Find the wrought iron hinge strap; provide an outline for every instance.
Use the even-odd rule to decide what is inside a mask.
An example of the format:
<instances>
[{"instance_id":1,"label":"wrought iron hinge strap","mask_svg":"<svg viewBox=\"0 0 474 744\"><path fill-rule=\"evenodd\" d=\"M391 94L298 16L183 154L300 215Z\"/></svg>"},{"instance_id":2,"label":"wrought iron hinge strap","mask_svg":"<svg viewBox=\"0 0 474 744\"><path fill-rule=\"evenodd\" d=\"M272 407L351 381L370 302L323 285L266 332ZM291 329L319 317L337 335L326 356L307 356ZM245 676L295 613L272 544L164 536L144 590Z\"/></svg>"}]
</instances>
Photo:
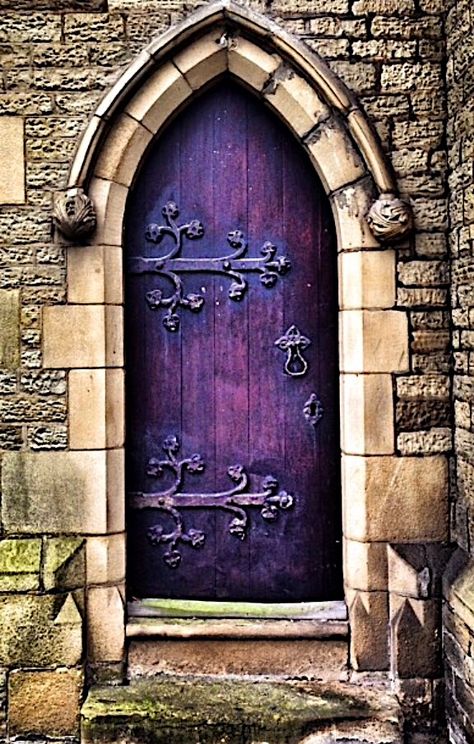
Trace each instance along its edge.
<instances>
[{"instance_id":1,"label":"wrought iron hinge strap","mask_svg":"<svg viewBox=\"0 0 474 744\"><path fill-rule=\"evenodd\" d=\"M246 537L249 519L246 508L260 507L260 516L267 521L273 521L278 517L280 510L290 509L294 503L294 497L285 491L279 489L278 481L270 474L262 480L262 491L257 493L248 492L249 478L243 466L235 465L228 467L227 474L235 486L227 490L213 493L189 493L181 491L184 471L194 474L202 472L206 464L198 453L181 460L177 458L180 446L177 436L169 436L163 444L163 449L167 456L165 460L151 459L147 466L147 476L152 477L161 477L165 469L171 470L175 477L173 485L164 491L151 493L133 492L128 495L130 507L135 510L156 509L168 514L174 522L174 529L168 532L159 524L153 526L148 529L147 536L151 543L156 545L165 544L169 546L163 557L166 564L175 569L181 561L181 554L177 547L181 542L200 549L204 545L206 536L204 532L192 528L186 529L180 509L187 508L208 508L221 509L235 515L228 526L229 533L242 540Z\"/></svg>"},{"instance_id":2,"label":"wrought iron hinge strap","mask_svg":"<svg viewBox=\"0 0 474 744\"><path fill-rule=\"evenodd\" d=\"M195 220L180 226L175 222L179 215L179 207L173 202L167 202L162 210L166 225L149 224L144 235L148 241L157 244L161 243L165 236L171 237L175 244L165 255L151 258L138 256L131 257L128 262L129 273L153 273L165 277L174 286L174 291L169 294L158 288L147 293L146 299L150 309L168 308L162 320L167 331L176 332L180 325L180 318L176 311L180 307L199 313L204 303L204 296L198 293L185 294L184 286L178 275L184 273L210 273L222 275L232 279L228 292L229 298L235 301L242 300L247 290L248 286L243 274L250 273L259 273L261 283L267 288L273 287L280 276L286 275L292 265L286 256L277 256L277 248L270 242L265 242L260 251L262 258L253 258L245 257L248 247L247 243L242 232L238 230L228 232L227 241L232 249L231 253L215 258L184 258L180 256L184 238L191 240L201 239L204 234L204 226L200 221Z\"/></svg>"}]
</instances>

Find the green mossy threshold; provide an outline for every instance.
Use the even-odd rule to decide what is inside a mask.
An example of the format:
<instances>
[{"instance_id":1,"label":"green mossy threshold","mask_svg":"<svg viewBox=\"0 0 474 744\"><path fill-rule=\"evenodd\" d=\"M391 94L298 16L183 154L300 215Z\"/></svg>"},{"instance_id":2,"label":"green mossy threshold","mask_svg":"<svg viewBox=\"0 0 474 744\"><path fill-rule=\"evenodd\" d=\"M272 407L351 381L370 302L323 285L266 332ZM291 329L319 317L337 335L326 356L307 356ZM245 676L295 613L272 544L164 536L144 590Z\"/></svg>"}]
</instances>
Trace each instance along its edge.
<instances>
[{"instance_id":1,"label":"green mossy threshold","mask_svg":"<svg viewBox=\"0 0 474 744\"><path fill-rule=\"evenodd\" d=\"M295 744L299 742L364 741L392 744L401 742L399 731L399 711L393 697L385 691L341 683L274 682L236 679L155 677L134 680L129 686L117 687L96 686L91 689L82 710L82 744L89 744L232 744ZM353 724L370 732L370 738L319 738L318 732L333 730L342 724L344 731Z\"/></svg>"}]
</instances>

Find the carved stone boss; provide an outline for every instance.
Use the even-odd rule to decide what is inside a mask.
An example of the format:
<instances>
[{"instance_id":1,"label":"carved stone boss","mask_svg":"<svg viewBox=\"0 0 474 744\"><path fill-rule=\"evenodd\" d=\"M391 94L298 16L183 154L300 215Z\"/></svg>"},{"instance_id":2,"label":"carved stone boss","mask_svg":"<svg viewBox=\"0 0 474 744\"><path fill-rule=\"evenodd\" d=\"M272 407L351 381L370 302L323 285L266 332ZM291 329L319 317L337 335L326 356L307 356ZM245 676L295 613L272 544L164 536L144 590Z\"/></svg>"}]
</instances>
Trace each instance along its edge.
<instances>
[{"instance_id":1,"label":"carved stone boss","mask_svg":"<svg viewBox=\"0 0 474 744\"><path fill-rule=\"evenodd\" d=\"M87 196L82 188L69 188L65 193L60 195L55 202L53 216L54 222L64 236L70 240L77 240L89 237L95 229L96 225L96 214L92 200Z\"/></svg>"},{"instance_id":2,"label":"carved stone boss","mask_svg":"<svg viewBox=\"0 0 474 744\"><path fill-rule=\"evenodd\" d=\"M389 243L399 240L407 236L413 230L413 214L409 204L392 193L386 193L381 195L373 204L367 216L367 220L370 228L375 237L381 241Z\"/></svg>"},{"instance_id":3,"label":"carved stone boss","mask_svg":"<svg viewBox=\"0 0 474 744\"><path fill-rule=\"evenodd\" d=\"M166 225L149 224L144 235L148 241L159 245L166 236L171 238L174 244L170 251L159 257L130 257L128 264L129 273L150 273L160 275L170 282L172 289L169 294L158 288L146 293L146 300L151 310L166 309L162 323L169 332L179 331L180 317L177 312L178 308L184 308L194 312L199 312L204 304L204 297L197 293L186 293L183 281L180 275L188 273L211 273L226 276L231 282L228 292L229 299L236 301L242 300L249 287L244 277L245 273L258 273L263 287L272 288L276 284L278 277L286 274L292 268L288 258L284 256L277 257L277 248L271 242L265 242L260 251L262 258L250 258L246 256L248 246L241 231L235 230L228 233L227 240L233 252L217 258L186 258L181 256L184 238L192 241L200 239L204 236L204 225L198 220L194 219L187 223L178 225L176 221L180 213L178 206L171 201L166 203L162 209Z\"/></svg>"},{"instance_id":4,"label":"carved stone boss","mask_svg":"<svg viewBox=\"0 0 474 744\"><path fill-rule=\"evenodd\" d=\"M163 444L163 450L166 455L165 459L152 458L148 462L146 472L150 478L161 478L167 469L174 475L174 481L168 489L151 493L135 492L129 494L129 502L132 509L153 509L160 510L171 518L173 527L167 532L161 523L148 528L147 537L153 545L165 545L166 549L163 555L164 562L171 568L177 568L181 561L182 555L179 549L180 543L195 549L201 549L205 543L206 535L203 531L186 527L181 510L185 508L207 508L220 509L229 513L232 517L228 525L228 533L241 540L245 539L249 525L249 508L259 508L261 517L269 523L277 519L281 510L290 509L294 503L294 496L279 488L279 484L274 476L268 475L262 479L260 492L252 492L250 488L249 476L242 465L238 464L228 467L227 474L234 485L229 489L213 493L187 493L182 490L185 472L196 475L204 471L205 464L200 454L192 454L189 458L178 459L180 444L178 437L173 435L166 438Z\"/></svg>"}]
</instances>

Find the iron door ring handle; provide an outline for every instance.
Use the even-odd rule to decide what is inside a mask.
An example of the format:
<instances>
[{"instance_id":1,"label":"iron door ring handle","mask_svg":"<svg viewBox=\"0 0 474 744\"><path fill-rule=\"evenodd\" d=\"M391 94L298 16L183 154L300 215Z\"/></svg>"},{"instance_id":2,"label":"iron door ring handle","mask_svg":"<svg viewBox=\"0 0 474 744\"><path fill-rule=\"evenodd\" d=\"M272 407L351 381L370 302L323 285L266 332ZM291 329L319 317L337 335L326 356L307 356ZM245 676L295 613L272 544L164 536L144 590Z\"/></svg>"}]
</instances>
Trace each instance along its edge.
<instances>
[{"instance_id":1,"label":"iron door ring handle","mask_svg":"<svg viewBox=\"0 0 474 744\"><path fill-rule=\"evenodd\" d=\"M284 366L284 372L291 377L300 377L305 375L308 369L308 363L302 353L311 343L311 340L300 332L296 325L291 325L284 334L273 343L273 344L286 353L286 358Z\"/></svg>"}]
</instances>

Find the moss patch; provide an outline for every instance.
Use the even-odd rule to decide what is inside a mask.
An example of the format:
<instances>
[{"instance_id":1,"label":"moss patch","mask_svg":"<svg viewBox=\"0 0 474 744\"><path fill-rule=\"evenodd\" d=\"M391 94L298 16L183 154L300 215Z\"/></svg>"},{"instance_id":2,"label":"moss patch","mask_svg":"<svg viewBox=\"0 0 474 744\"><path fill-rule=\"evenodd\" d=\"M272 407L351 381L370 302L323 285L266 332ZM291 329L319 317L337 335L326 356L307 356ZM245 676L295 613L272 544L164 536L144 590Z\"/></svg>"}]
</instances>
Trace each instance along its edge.
<instances>
[{"instance_id":1,"label":"moss patch","mask_svg":"<svg viewBox=\"0 0 474 744\"><path fill-rule=\"evenodd\" d=\"M304 735L316 730L324 723L340 720L366 719L377 714L396 723L397 711L393 699L380 691L369 691L343 684L291 683L277 683L256 681L179 678L136 679L130 686L117 688L96 687L91 690L82 711L83 742L112 742L122 740L151 744L207 744L222 742L233 744L260 741L276 744L297 742Z\"/></svg>"}]
</instances>

